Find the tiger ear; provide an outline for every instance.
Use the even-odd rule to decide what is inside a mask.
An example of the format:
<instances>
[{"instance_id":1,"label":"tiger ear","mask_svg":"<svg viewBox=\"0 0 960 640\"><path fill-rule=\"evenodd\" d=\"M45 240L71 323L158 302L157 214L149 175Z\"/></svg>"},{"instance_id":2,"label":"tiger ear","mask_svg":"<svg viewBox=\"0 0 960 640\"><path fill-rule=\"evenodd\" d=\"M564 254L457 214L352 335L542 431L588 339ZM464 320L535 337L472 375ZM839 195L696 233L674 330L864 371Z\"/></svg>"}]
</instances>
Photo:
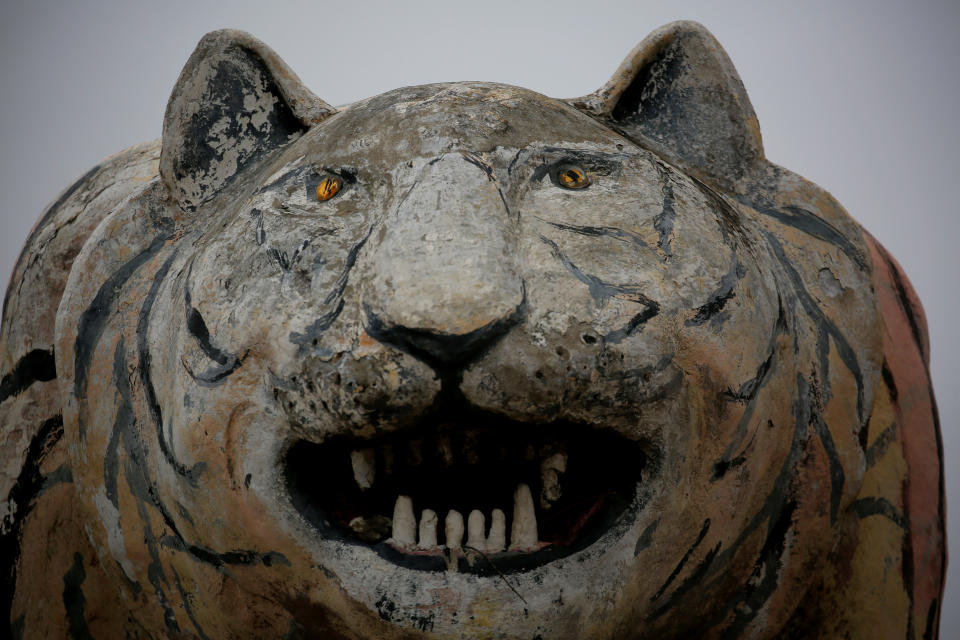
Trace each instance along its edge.
<instances>
[{"instance_id":1,"label":"tiger ear","mask_svg":"<svg viewBox=\"0 0 960 640\"><path fill-rule=\"evenodd\" d=\"M631 138L712 185L730 190L764 160L759 124L742 82L723 48L703 26L695 22L679 21L667 25L655 31L634 48L607 83L591 95L570 101L574 106L604 121Z\"/></svg>"},{"instance_id":2,"label":"tiger ear","mask_svg":"<svg viewBox=\"0 0 960 640\"><path fill-rule=\"evenodd\" d=\"M247 33L231 30L210 32L203 37L185 65L173 89L164 118L159 174L172 195L184 210L192 211L214 196L227 185L246 167L264 158L297 138L314 124L334 113L334 109L307 89L299 79L271 49Z\"/></svg>"}]
</instances>

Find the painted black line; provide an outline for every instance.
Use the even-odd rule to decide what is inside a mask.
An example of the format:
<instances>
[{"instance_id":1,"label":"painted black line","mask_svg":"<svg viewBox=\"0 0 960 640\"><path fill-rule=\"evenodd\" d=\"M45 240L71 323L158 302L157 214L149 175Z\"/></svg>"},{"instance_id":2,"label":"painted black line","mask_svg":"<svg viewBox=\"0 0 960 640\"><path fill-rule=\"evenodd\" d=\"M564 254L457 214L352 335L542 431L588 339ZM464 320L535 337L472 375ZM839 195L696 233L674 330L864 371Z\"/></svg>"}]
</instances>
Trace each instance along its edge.
<instances>
[{"instance_id":1,"label":"painted black line","mask_svg":"<svg viewBox=\"0 0 960 640\"><path fill-rule=\"evenodd\" d=\"M278 565L292 566L290 562L281 552L261 552L249 550L237 550L225 552L218 552L202 546L188 543L181 536L163 536L159 541L160 545L173 550L187 553L196 560L219 569L228 566L256 566L261 565L267 567Z\"/></svg>"},{"instance_id":2,"label":"painted black line","mask_svg":"<svg viewBox=\"0 0 960 640\"><path fill-rule=\"evenodd\" d=\"M643 311L633 316L624 327L614 330L603 336L606 343L616 344L627 338L632 336L642 329L646 322L659 314L659 307L655 302L651 305L648 305Z\"/></svg>"},{"instance_id":3,"label":"painted black line","mask_svg":"<svg viewBox=\"0 0 960 640\"><path fill-rule=\"evenodd\" d=\"M31 439L23 465L13 486L8 493L9 513L3 518L3 528L7 531L0 536L0 625L6 625L11 619L11 611L21 550L20 545L23 526L43 487L44 477L40 470L42 464L47 454L57 445L63 434L63 423L61 415L57 415L45 421Z\"/></svg>"},{"instance_id":4,"label":"painted black line","mask_svg":"<svg viewBox=\"0 0 960 640\"><path fill-rule=\"evenodd\" d=\"M871 445L867 448L865 456L867 469L872 468L880 458L882 458L891 443L896 439L898 428L897 422L892 422L876 437Z\"/></svg>"},{"instance_id":5,"label":"painted black line","mask_svg":"<svg viewBox=\"0 0 960 640\"><path fill-rule=\"evenodd\" d=\"M291 332L288 338L291 342L298 345L301 352L314 345L328 328L336 321L343 309L345 302L343 298L343 294L349 281L349 276L356 262L359 253L368 240L373 230L373 226L371 226L364 237L352 247L347 256L344 268L334 286L324 300L324 305L328 305L338 299L336 307L317 318L314 322L307 326L303 333Z\"/></svg>"},{"instance_id":6,"label":"painted black line","mask_svg":"<svg viewBox=\"0 0 960 640\"><path fill-rule=\"evenodd\" d=\"M15 273L17 268L27 255L35 249L35 243L41 234L52 221L66 202L79 188L83 186L102 168L103 164L98 164L87 172L62 192L56 200L48 206L26 240L16 262ZM9 286L5 293L3 303L3 316L5 317L9 301L15 291L19 292L19 287Z\"/></svg>"},{"instance_id":7,"label":"painted black line","mask_svg":"<svg viewBox=\"0 0 960 640\"><path fill-rule=\"evenodd\" d=\"M812 425L814 430L821 442L827 455L831 482L831 524L835 523L837 517L845 483L845 472L831 433L823 418L822 414L819 410L813 417Z\"/></svg>"},{"instance_id":8,"label":"painted black line","mask_svg":"<svg viewBox=\"0 0 960 640\"><path fill-rule=\"evenodd\" d=\"M191 260L184 288L184 299L187 328L191 336L206 356L218 365L196 374L186 361L185 356L181 356L181 362L188 374L196 381L205 386L215 386L225 380L241 366L249 352L249 350L239 357L213 344L209 331L201 313L193 306L190 287L193 265Z\"/></svg>"},{"instance_id":9,"label":"painted black line","mask_svg":"<svg viewBox=\"0 0 960 640\"><path fill-rule=\"evenodd\" d=\"M653 536L657 529L661 519L658 519L647 526L641 534L635 546L634 557L638 556L643 551L650 547L652 543Z\"/></svg>"},{"instance_id":10,"label":"painted black line","mask_svg":"<svg viewBox=\"0 0 960 640\"><path fill-rule=\"evenodd\" d=\"M177 256L175 251L165 261L155 275L150 289L140 310L136 332L137 338L138 365L137 367L142 387L144 391L150 416L154 424L157 442L164 458L177 474L188 479L193 487L197 487L197 479L205 467L205 462L200 462L189 468L176 459L163 431L163 418L162 409L157 398L151 371L152 357L148 340L152 308L165 278Z\"/></svg>"},{"instance_id":11,"label":"painted black line","mask_svg":"<svg viewBox=\"0 0 960 640\"><path fill-rule=\"evenodd\" d=\"M854 377L857 387L857 413L861 423L865 420L864 393L864 381L856 354L850 344L834 323L829 319L806 289L801 276L792 265L783 248L773 235L762 228L761 233L766 239L771 249L788 276L802 307L818 327L818 348L820 359L820 368L825 391L829 396L829 341L832 337L841 360Z\"/></svg>"},{"instance_id":12,"label":"painted black line","mask_svg":"<svg viewBox=\"0 0 960 640\"><path fill-rule=\"evenodd\" d=\"M0 380L0 403L18 395L36 382L44 382L56 379L55 357L52 350L34 349L26 354L17 362L12 371L3 376Z\"/></svg>"},{"instance_id":13,"label":"painted black line","mask_svg":"<svg viewBox=\"0 0 960 640\"><path fill-rule=\"evenodd\" d=\"M876 243L896 291L898 304L902 310L910 326L912 337L926 363L925 355L928 351L928 344L910 300L902 273L895 263L891 255L880 244Z\"/></svg>"},{"instance_id":14,"label":"painted black line","mask_svg":"<svg viewBox=\"0 0 960 640\"><path fill-rule=\"evenodd\" d=\"M88 368L92 359L94 351L102 335L114 304L124 285L137 270L156 255L165 246L166 236L158 235L149 246L123 265L104 282L88 307L82 314L78 323L75 353L75 371L74 394L76 398L83 398L87 379ZM85 427L82 420L78 426L80 438L84 437Z\"/></svg>"},{"instance_id":15,"label":"painted black line","mask_svg":"<svg viewBox=\"0 0 960 640\"><path fill-rule=\"evenodd\" d=\"M909 523L906 517L891 503L886 499L882 497L866 497L855 500L849 508L861 519L875 515L879 515L885 517L905 531L909 531Z\"/></svg>"},{"instance_id":16,"label":"painted black line","mask_svg":"<svg viewBox=\"0 0 960 640\"><path fill-rule=\"evenodd\" d=\"M863 254L843 233L823 219L810 211L796 206L786 206L779 208L757 194L754 198L739 194L736 199L743 204L794 229L837 247L852 260L862 270L867 270L867 263Z\"/></svg>"},{"instance_id":17,"label":"painted black line","mask_svg":"<svg viewBox=\"0 0 960 640\"><path fill-rule=\"evenodd\" d=\"M745 268L734 257L730 271L722 277L716 289L710 294L706 303L697 308L695 316L685 322L685 326L698 326L702 325L722 311L728 301L734 298L736 286L746 273Z\"/></svg>"},{"instance_id":18,"label":"painted black line","mask_svg":"<svg viewBox=\"0 0 960 640\"><path fill-rule=\"evenodd\" d=\"M640 248L648 248L649 246L645 240L637 234L615 227L604 227L569 225L550 221L538 216L534 216L539 220L557 229L581 235L592 237L610 237L621 241L630 243Z\"/></svg>"},{"instance_id":19,"label":"painted black line","mask_svg":"<svg viewBox=\"0 0 960 640\"><path fill-rule=\"evenodd\" d=\"M202 640L210 640L196 619L191 604L191 596L187 594L182 585L179 575L174 567L171 564L170 568L173 578L175 586L180 596L181 602L187 616L197 633Z\"/></svg>"},{"instance_id":20,"label":"painted black line","mask_svg":"<svg viewBox=\"0 0 960 640\"><path fill-rule=\"evenodd\" d=\"M86 599L82 590L82 584L86 577L82 555L77 551L74 555L74 563L63 577L64 588L62 594L62 600L67 614L68 624L68 632L73 640L93 640L85 616L85 609Z\"/></svg>"},{"instance_id":21,"label":"painted black line","mask_svg":"<svg viewBox=\"0 0 960 640\"><path fill-rule=\"evenodd\" d=\"M619 285L606 282L595 276L587 274L580 269L561 251L556 243L541 235L541 241L549 246L554 257L560 261L570 273L587 286L591 296L599 303L604 303L607 299L614 297L651 306L659 310L659 304L642 293L639 285Z\"/></svg>"},{"instance_id":22,"label":"painted black line","mask_svg":"<svg viewBox=\"0 0 960 640\"><path fill-rule=\"evenodd\" d=\"M697 548L702 542L709 530L711 521L708 517L704 522L698 535L694 543L690 546L661 587L657 591L651 598L651 602L658 600L681 571Z\"/></svg>"},{"instance_id":23,"label":"painted black line","mask_svg":"<svg viewBox=\"0 0 960 640\"><path fill-rule=\"evenodd\" d=\"M658 162L653 164L658 173L661 181L661 194L663 198L660 212L654 219L654 228L658 233L658 246L667 257L672 257L672 251L671 240L675 226L676 214L674 207L674 195L672 186L669 182L668 170Z\"/></svg>"},{"instance_id":24,"label":"painted black line","mask_svg":"<svg viewBox=\"0 0 960 640\"><path fill-rule=\"evenodd\" d=\"M477 167L483 171L489 182L496 182L493 171L493 168L476 155L465 151L461 151L461 156L469 163Z\"/></svg>"}]
</instances>

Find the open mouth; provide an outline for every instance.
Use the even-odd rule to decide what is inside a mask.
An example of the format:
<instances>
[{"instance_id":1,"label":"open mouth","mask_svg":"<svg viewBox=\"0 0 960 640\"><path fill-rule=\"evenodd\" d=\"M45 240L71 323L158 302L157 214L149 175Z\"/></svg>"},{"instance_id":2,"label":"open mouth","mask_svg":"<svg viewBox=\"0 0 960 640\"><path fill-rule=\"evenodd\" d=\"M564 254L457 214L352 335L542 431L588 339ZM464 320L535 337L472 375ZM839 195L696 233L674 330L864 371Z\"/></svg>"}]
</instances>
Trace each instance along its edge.
<instances>
[{"instance_id":1,"label":"open mouth","mask_svg":"<svg viewBox=\"0 0 960 640\"><path fill-rule=\"evenodd\" d=\"M630 512L648 459L643 446L612 431L570 424L529 425L484 414L465 419L441 419L373 440L338 438L319 444L301 440L291 445L284 459L285 478L292 504L324 537L370 547L382 557L406 568L430 571L454 570L483 576L530 570L588 547Z\"/></svg>"}]
</instances>

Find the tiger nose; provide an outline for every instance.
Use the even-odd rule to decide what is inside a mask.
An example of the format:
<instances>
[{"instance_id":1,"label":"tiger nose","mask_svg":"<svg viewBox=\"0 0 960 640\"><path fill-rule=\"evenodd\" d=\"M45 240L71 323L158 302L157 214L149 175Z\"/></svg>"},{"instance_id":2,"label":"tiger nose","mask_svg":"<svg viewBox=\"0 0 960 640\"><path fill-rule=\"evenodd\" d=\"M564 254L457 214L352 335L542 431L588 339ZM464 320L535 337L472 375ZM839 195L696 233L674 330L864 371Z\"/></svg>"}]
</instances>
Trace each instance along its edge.
<instances>
[{"instance_id":1,"label":"tiger nose","mask_svg":"<svg viewBox=\"0 0 960 640\"><path fill-rule=\"evenodd\" d=\"M435 366L467 362L495 342L522 319L525 307L525 289L517 267L517 228L490 169L474 156L451 152L425 166L421 174L381 229L371 256L372 277L365 278L362 295L367 333L381 342L401 349Z\"/></svg>"}]
</instances>

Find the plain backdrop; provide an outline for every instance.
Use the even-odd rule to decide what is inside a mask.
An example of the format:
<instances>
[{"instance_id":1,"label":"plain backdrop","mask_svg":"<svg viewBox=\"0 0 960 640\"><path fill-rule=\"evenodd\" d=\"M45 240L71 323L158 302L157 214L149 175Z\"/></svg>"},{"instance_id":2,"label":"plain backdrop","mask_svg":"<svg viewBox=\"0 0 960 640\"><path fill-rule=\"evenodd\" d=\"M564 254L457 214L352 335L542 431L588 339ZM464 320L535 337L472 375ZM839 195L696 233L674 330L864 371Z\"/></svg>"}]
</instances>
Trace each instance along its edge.
<instances>
[{"instance_id":1,"label":"plain backdrop","mask_svg":"<svg viewBox=\"0 0 960 640\"><path fill-rule=\"evenodd\" d=\"M960 462L960 353L957 327L960 270L957 204L960 139L960 4L956 0L791 2L552 1L328 2L225 3L108 1L68 2L3 0L0 40L0 282L5 283L28 232L45 205L78 176L110 154L138 142L159 137L166 100L180 70L200 36L223 26L248 30L276 50L315 93L333 105L344 104L401 86L452 80L488 80L523 86L554 97L575 97L599 88L635 44L658 26L677 19L694 19L706 25L725 47L739 71L760 120L767 157L825 187L899 259L926 307L932 339L932 372L943 425L950 530L960 533L960 472L950 462ZM960 561L948 574L941 630L943 638L960 638Z\"/></svg>"}]
</instances>

